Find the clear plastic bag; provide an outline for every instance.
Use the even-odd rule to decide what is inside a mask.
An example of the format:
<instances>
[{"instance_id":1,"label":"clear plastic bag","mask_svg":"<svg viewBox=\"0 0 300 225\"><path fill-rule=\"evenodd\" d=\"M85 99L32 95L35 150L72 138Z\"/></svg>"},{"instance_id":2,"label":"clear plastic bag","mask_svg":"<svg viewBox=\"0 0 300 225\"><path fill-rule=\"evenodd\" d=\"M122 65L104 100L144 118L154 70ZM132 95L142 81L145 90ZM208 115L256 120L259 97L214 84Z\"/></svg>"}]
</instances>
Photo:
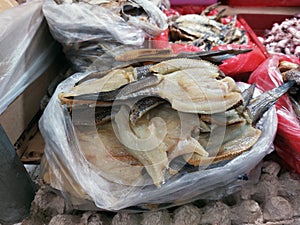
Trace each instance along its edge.
<instances>
[{"instance_id":1,"label":"clear plastic bag","mask_svg":"<svg viewBox=\"0 0 300 225\"><path fill-rule=\"evenodd\" d=\"M46 70L53 61L58 51L58 46L49 33L47 26L42 13L42 1L33 1L31 2L17 6L0 14L0 38L1 42L0 46L1 50L0 55L0 114L7 108L9 104L13 102L17 96L21 94L24 90Z\"/></svg>"},{"instance_id":2,"label":"clear plastic bag","mask_svg":"<svg viewBox=\"0 0 300 225\"><path fill-rule=\"evenodd\" d=\"M277 119L274 107L263 116L258 125L263 133L251 150L246 152L223 165L205 169L197 169L191 172L183 172L171 177L160 188L154 185L128 185L122 181L125 176L130 176L134 183L138 184L140 168L121 166L116 161L112 161L109 157L103 158L100 142L95 141L96 135L87 136L83 140L73 125L72 120L66 105L62 105L58 97L59 93L68 91L80 80L88 75L88 73L77 73L67 79L60 84L45 111L40 121L39 126L46 143L42 175L46 183L65 194L66 198L72 203L74 208L81 209L129 210L136 211L165 208L190 202L200 199L216 199L232 193L242 186L246 181L239 179L239 177L249 173L263 158L267 154L273 150L272 145L277 126ZM101 169L105 165L107 173ZM241 88L248 85L240 83Z\"/></svg>"},{"instance_id":3,"label":"clear plastic bag","mask_svg":"<svg viewBox=\"0 0 300 225\"><path fill-rule=\"evenodd\" d=\"M132 21L126 21L119 15L115 11L115 7L103 7L82 2L70 4L65 3L61 4L57 4L54 0L45 0L43 7L43 11L48 22L52 34L55 39L63 45L65 53L67 57L78 71L84 71L99 57L106 51L105 47L102 45L108 46L112 49L117 46L125 44L126 45L133 45L137 46L141 45L146 37L155 35L157 34L150 29L146 30L142 28L147 24L139 25L142 21L138 22L134 16ZM166 16L155 6L149 1L145 1L156 9L159 20L166 21ZM156 27L159 32L167 28L166 22ZM145 12L149 9L144 8ZM149 27L152 26L149 22Z\"/></svg>"}]
</instances>

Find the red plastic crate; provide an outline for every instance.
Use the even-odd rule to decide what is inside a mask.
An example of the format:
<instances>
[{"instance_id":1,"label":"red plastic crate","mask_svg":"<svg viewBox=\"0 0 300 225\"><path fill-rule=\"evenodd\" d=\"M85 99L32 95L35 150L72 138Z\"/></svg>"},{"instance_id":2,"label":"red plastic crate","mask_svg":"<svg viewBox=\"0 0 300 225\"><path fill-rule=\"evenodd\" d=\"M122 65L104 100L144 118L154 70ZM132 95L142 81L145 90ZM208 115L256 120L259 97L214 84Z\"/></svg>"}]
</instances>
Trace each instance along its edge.
<instances>
[{"instance_id":1,"label":"red plastic crate","mask_svg":"<svg viewBox=\"0 0 300 225\"><path fill-rule=\"evenodd\" d=\"M292 6L300 6L300 0L250 0L228 0L228 5L233 6L268 6L266 7L275 6L281 7Z\"/></svg>"}]
</instances>

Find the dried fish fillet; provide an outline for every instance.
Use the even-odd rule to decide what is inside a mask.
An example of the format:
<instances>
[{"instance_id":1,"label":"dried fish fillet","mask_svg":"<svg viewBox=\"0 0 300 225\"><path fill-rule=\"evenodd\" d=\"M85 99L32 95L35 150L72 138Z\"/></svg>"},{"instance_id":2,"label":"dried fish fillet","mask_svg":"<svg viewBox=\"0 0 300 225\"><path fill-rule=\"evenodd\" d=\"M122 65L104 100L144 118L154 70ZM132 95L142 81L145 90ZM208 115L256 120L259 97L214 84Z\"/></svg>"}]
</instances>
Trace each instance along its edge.
<instances>
[{"instance_id":1,"label":"dried fish fillet","mask_svg":"<svg viewBox=\"0 0 300 225\"><path fill-rule=\"evenodd\" d=\"M122 144L115 138L114 131L110 123L107 123L103 125L95 132L86 131L82 130L81 132L77 131L77 135L82 152L85 158L94 168L100 175L109 180L115 183L120 183L120 184L136 186L137 185L142 185L144 182L143 178L141 174L143 167L138 160L131 155L127 152Z\"/></svg>"},{"instance_id":2,"label":"dried fish fillet","mask_svg":"<svg viewBox=\"0 0 300 225\"><path fill-rule=\"evenodd\" d=\"M249 124L245 122L237 124L234 124L225 128L225 133L222 135L224 131L222 128L218 131L212 131L212 134L207 135L200 137L199 141L206 149L210 153L210 157L201 156L196 153L195 152L191 158L186 157L188 163L195 166L204 165L215 163L222 161L231 159L237 156L250 149L257 141L261 134L260 130L253 127ZM217 138L223 137L223 140L221 144L217 143L216 146L213 142Z\"/></svg>"},{"instance_id":3,"label":"dried fish fillet","mask_svg":"<svg viewBox=\"0 0 300 225\"><path fill-rule=\"evenodd\" d=\"M206 151L203 148L191 135L192 130L195 125L195 119L198 115L180 115L185 118L183 126L177 111L173 110L167 106L160 106L150 111L138 121L134 126L130 126L128 118L130 112L124 106L115 117L115 125L117 133L117 136L128 152L141 162L145 166L146 170L153 180L153 181L156 186L160 186L164 181L169 162L178 156L196 152L201 155L208 155Z\"/></svg>"}]
</instances>

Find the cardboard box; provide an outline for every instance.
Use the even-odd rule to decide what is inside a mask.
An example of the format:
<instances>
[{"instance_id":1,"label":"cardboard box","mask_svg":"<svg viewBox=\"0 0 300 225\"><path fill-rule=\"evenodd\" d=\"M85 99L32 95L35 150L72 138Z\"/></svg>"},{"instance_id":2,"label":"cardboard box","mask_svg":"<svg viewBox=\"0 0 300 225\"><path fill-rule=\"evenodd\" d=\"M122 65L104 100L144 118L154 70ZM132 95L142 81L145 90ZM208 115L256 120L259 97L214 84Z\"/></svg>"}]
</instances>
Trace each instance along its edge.
<instances>
[{"instance_id":1,"label":"cardboard box","mask_svg":"<svg viewBox=\"0 0 300 225\"><path fill-rule=\"evenodd\" d=\"M42 99L47 93L48 87L52 80L56 77L59 72L60 68L60 59L59 55L57 58L43 74L25 89L25 91L14 100L8 107L0 116L0 123L4 129L10 140L12 144L15 144L18 139L22 134L23 132L28 126L40 109L40 104Z\"/></svg>"},{"instance_id":2,"label":"cardboard box","mask_svg":"<svg viewBox=\"0 0 300 225\"><path fill-rule=\"evenodd\" d=\"M0 94L0 123L4 129L12 144L16 142L35 117L36 123L38 119L36 115L40 110L41 99L46 95L49 84L58 75L60 70L64 64L60 62L62 54L61 47L52 37L49 31L48 26L42 12L42 1L37 0L20 5L4 12L0 16L0 33Z\"/></svg>"}]
</instances>

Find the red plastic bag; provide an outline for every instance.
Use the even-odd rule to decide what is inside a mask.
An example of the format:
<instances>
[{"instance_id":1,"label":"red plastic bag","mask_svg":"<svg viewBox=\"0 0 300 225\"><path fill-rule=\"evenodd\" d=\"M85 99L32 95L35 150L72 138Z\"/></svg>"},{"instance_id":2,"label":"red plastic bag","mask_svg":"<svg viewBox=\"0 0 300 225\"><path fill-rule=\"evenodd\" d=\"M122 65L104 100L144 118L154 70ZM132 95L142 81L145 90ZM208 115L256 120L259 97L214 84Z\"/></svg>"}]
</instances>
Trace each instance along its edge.
<instances>
[{"instance_id":1,"label":"red plastic bag","mask_svg":"<svg viewBox=\"0 0 300 225\"><path fill-rule=\"evenodd\" d=\"M225 74L234 78L235 80L240 81L247 81L248 78L251 72L255 70L266 58L260 50L260 49L254 46L250 41L247 45L239 45L235 44L216 46L212 49L215 50L236 49L252 49L252 51L248 53L244 54L241 54L223 61L223 62L219 67Z\"/></svg>"},{"instance_id":2,"label":"red plastic bag","mask_svg":"<svg viewBox=\"0 0 300 225\"><path fill-rule=\"evenodd\" d=\"M297 172L300 173L300 123L297 118L292 107L292 104L288 96L289 95L284 95L278 100L276 104L276 108L278 120L278 128L276 137L274 143L275 145L275 149L280 157L290 166ZM249 83L256 83L257 87L264 91L269 90L282 84L283 82L281 74L278 68L279 63L282 61L288 61L300 64L300 60L297 58L292 56L278 55L273 55L258 67L251 75L249 79Z\"/></svg>"}]
</instances>

